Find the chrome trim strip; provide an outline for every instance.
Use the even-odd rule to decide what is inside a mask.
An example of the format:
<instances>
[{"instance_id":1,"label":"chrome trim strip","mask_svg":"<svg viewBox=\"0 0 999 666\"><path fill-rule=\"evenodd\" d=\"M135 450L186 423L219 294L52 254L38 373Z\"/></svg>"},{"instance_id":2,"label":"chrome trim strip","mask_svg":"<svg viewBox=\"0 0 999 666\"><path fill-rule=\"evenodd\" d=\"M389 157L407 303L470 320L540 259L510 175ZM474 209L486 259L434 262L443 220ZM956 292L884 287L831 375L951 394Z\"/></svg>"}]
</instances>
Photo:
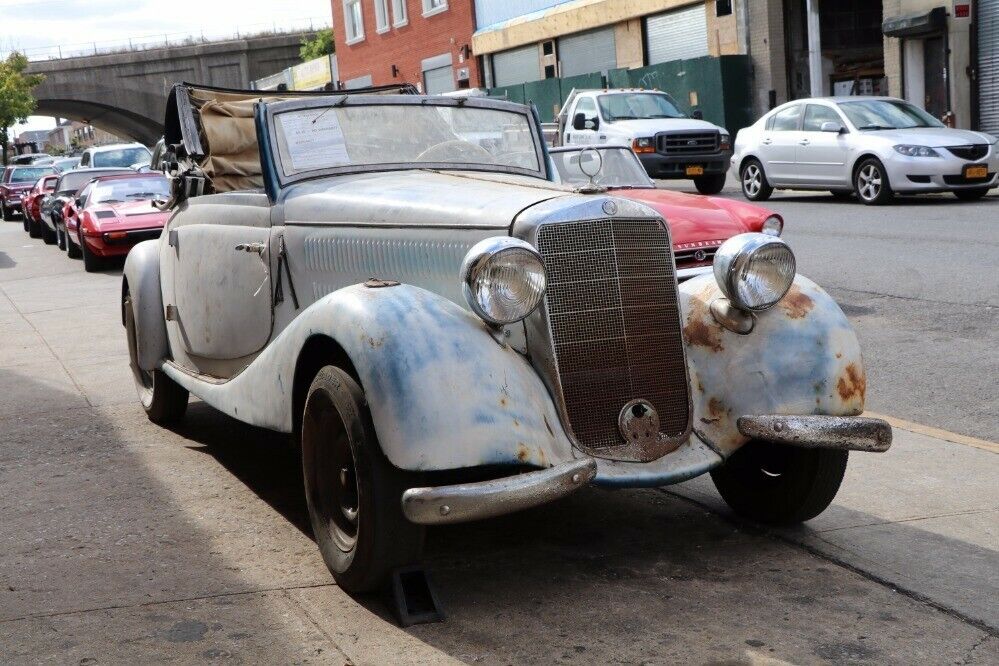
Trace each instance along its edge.
<instances>
[{"instance_id":1,"label":"chrome trim strip","mask_svg":"<svg viewBox=\"0 0 999 666\"><path fill-rule=\"evenodd\" d=\"M408 520L418 524L435 525L465 522L498 516L537 506L566 496L589 484L597 474L597 462L592 458L582 458L549 468L488 481L447 486L412 488L404 492L401 499L403 513Z\"/></svg>"},{"instance_id":2,"label":"chrome trim strip","mask_svg":"<svg viewBox=\"0 0 999 666\"><path fill-rule=\"evenodd\" d=\"M739 431L748 437L809 449L821 448L870 452L884 452L890 448L892 441L892 429L888 423L880 419L861 417L814 415L805 416L759 415L740 417L737 422Z\"/></svg>"}]
</instances>

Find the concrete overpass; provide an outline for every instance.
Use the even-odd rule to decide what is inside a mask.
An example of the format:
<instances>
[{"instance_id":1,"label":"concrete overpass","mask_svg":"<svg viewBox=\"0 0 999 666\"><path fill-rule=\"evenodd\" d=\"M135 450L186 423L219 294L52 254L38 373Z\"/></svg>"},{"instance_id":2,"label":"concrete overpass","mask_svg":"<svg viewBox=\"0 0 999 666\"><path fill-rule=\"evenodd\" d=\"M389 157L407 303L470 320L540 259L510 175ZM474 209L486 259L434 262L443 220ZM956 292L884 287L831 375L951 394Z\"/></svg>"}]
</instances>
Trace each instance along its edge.
<instances>
[{"instance_id":1,"label":"concrete overpass","mask_svg":"<svg viewBox=\"0 0 999 666\"><path fill-rule=\"evenodd\" d=\"M38 104L35 113L89 122L106 131L150 145L161 137L166 99L172 84L184 81L222 87L248 88L250 81L275 73L300 62L299 48L302 37L311 37L313 33L297 32L209 43L171 46L155 49L33 62L29 65L28 72L44 74L47 79L33 91Z\"/></svg>"}]
</instances>

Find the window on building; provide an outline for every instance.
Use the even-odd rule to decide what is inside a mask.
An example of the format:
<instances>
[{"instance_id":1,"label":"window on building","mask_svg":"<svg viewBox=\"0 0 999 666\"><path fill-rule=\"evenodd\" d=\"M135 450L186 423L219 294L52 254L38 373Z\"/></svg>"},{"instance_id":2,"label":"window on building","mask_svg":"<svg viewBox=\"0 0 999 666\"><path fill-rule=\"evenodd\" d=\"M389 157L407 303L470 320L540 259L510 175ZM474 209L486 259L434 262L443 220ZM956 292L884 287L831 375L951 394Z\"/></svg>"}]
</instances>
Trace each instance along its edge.
<instances>
[{"instance_id":1,"label":"window on building","mask_svg":"<svg viewBox=\"0 0 999 666\"><path fill-rule=\"evenodd\" d=\"M774 131L795 131L799 129L799 122L801 115L801 105L794 105L775 114L773 128Z\"/></svg>"},{"instance_id":2,"label":"window on building","mask_svg":"<svg viewBox=\"0 0 999 666\"><path fill-rule=\"evenodd\" d=\"M448 7L447 0L422 0L423 8L423 16L429 16L447 10Z\"/></svg>"},{"instance_id":3,"label":"window on building","mask_svg":"<svg viewBox=\"0 0 999 666\"><path fill-rule=\"evenodd\" d=\"M390 29L388 9L388 0L374 0L374 4L376 25L376 33L382 33Z\"/></svg>"},{"instance_id":4,"label":"window on building","mask_svg":"<svg viewBox=\"0 0 999 666\"><path fill-rule=\"evenodd\" d=\"M408 22L408 17L406 5L406 0L392 0L393 24L396 27L400 27L406 25Z\"/></svg>"},{"instance_id":5,"label":"window on building","mask_svg":"<svg viewBox=\"0 0 999 666\"><path fill-rule=\"evenodd\" d=\"M343 0L344 16L344 22L347 44L355 43L364 39L363 17L362 13L361 0Z\"/></svg>"}]
</instances>

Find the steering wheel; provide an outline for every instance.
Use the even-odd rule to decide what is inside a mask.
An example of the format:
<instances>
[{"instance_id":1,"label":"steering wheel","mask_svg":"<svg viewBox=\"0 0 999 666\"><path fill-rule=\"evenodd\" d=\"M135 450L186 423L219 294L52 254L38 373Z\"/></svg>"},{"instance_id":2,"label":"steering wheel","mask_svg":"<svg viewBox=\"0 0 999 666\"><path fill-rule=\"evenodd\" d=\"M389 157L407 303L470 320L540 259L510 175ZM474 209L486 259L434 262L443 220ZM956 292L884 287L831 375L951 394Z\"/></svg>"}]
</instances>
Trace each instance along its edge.
<instances>
[{"instance_id":1,"label":"steering wheel","mask_svg":"<svg viewBox=\"0 0 999 666\"><path fill-rule=\"evenodd\" d=\"M438 162L466 161L475 162L486 160L492 163L493 159L490 153L480 146L464 140L454 139L437 144L428 148L417 156L417 161Z\"/></svg>"}]
</instances>

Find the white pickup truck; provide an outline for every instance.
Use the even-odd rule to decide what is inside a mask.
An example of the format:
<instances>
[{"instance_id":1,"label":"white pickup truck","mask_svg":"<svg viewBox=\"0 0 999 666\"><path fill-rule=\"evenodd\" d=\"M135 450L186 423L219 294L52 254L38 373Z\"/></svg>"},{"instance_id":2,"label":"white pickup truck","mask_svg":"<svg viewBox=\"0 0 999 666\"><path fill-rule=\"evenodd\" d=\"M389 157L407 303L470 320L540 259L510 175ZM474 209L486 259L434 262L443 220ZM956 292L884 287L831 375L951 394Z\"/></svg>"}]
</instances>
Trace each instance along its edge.
<instances>
[{"instance_id":1,"label":"white pickup truck","mask_svg":"<svg viewBox=\"0 0 999 666\"><path fill-rule=\"evenodd\" d=\"M604 144L627 145L633 148L652 179L692 179L698 191L704 194L717 194L724 186L732 152L730 135L725 129L703 120L686 116L670 96L662 91L639 89L577 90L573 89L559 113L556 145Z\"/></svg>"}]
</instances>

